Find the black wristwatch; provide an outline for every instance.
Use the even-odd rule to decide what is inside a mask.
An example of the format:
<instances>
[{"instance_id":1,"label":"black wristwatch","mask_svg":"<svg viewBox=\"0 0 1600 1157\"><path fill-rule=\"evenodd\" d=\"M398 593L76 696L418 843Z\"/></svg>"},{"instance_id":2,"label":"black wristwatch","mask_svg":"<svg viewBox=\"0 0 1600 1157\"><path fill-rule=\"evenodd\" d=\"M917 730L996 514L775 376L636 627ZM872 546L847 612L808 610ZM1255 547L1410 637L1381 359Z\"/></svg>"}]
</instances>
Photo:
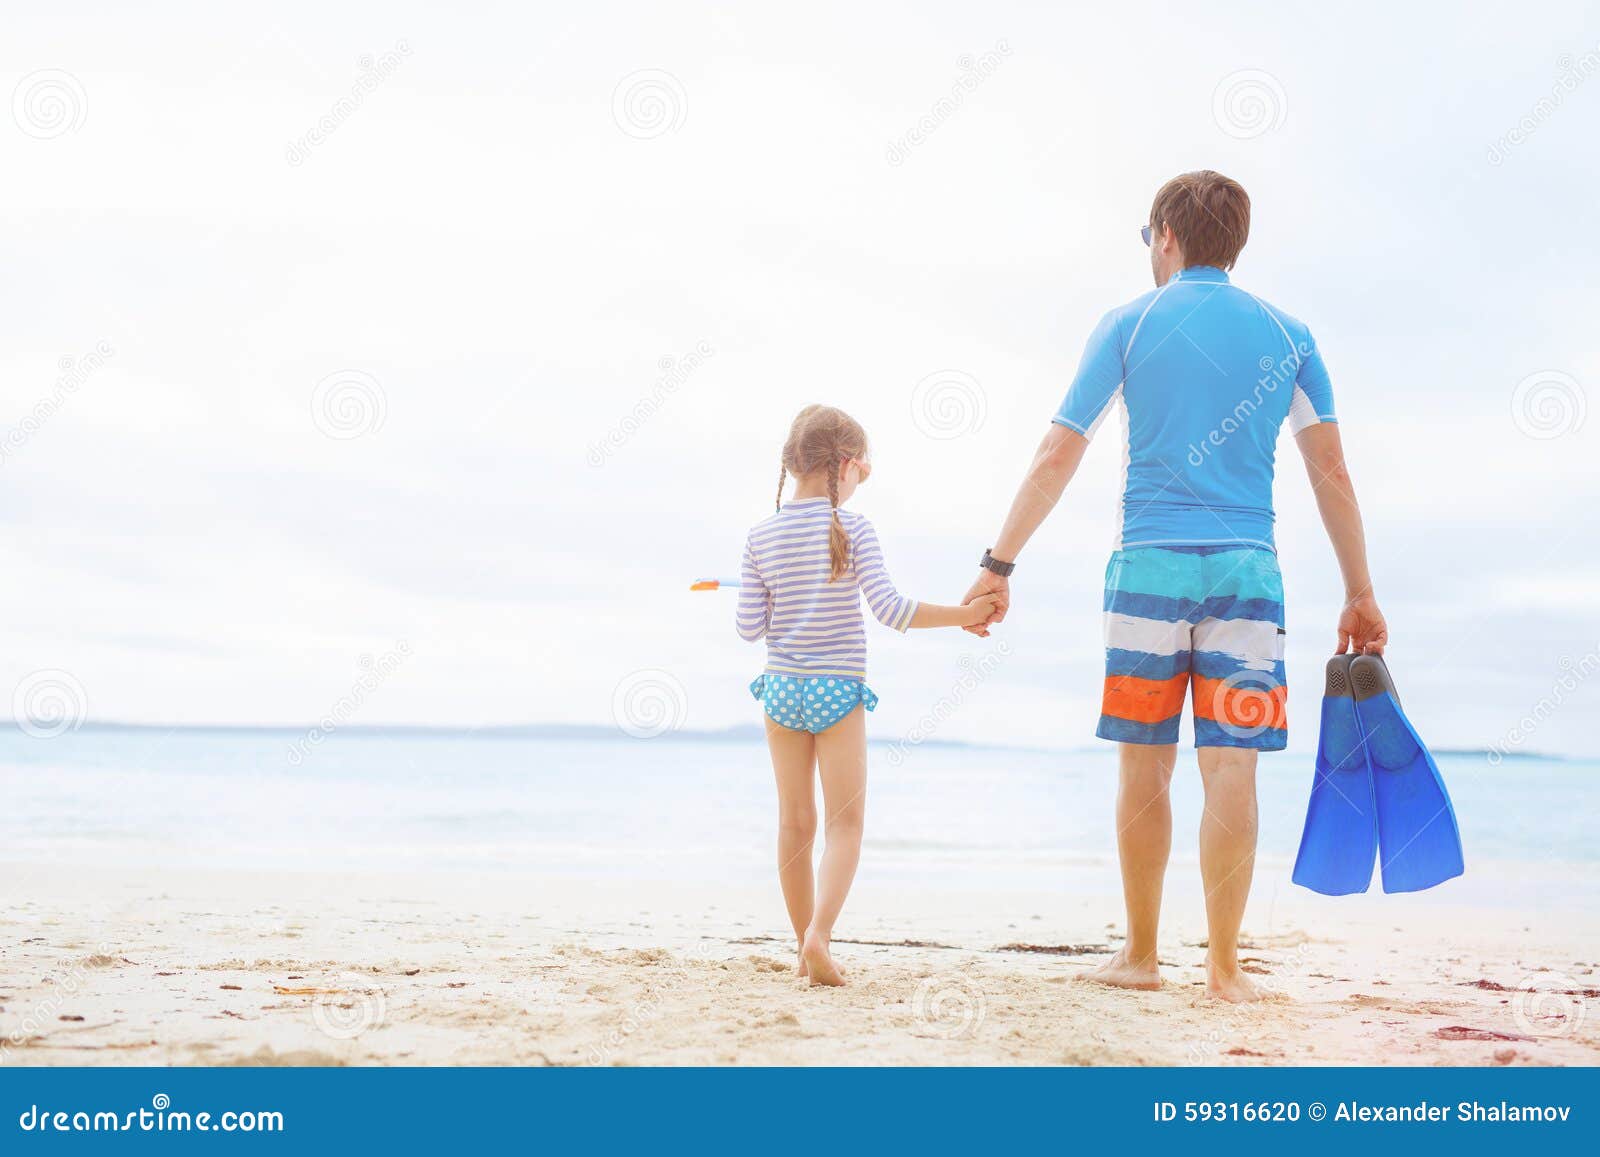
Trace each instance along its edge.
<instances>
[{"instance_id":1,"label":"black wristwatch","mask_svg":"<svg viewBox=\"0 0 1600 1157\"><path fill-rule=\"evenodd\" d=\"M980 562L981 567L990 571L1001 577L1009 577L1014 571L1016 566L1015 562L1003 562L994 558L987 548Z\"/></svg>"}]
</instances>

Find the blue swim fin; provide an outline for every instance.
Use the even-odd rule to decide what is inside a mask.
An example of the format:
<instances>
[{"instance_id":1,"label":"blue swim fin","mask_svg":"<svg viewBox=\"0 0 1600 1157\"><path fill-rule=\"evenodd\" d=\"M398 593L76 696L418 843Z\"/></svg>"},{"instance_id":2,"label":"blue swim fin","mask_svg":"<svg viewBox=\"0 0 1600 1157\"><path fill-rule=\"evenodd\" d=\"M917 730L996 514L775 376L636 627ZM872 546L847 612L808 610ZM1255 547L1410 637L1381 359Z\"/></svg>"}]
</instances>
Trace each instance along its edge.
<instances>
[{"instance_id":1,"label":"blue swim fin","mask_svg":"<svg viewBox=\"0 0 1600 1157\"><path fill-rule=\"evenodd\" d=\"M1329 896L1365 892L1370 884L1379 841L1374 796L1373 776L1364 746L1350 676L1353 655L1337 655L1328 661L1314 778L1301 844L1292 876L1292 882Z\"/></svg>"},{"instance_id":2,"label":"blue swim fin","mask_svg":"<svg viewBox=\"0 0 1600 1157\"><path fill-rule=\"evenodd\" d=\"M1459 830L1451 801L1433 758L1400 707L1393 681L1381 656L1358 656L1351 665L1350 679L1372 769L1377 816L1383 888L1386 893L1424 890L1463 873L1464 865Z\"/></svg>"}]
</instances>

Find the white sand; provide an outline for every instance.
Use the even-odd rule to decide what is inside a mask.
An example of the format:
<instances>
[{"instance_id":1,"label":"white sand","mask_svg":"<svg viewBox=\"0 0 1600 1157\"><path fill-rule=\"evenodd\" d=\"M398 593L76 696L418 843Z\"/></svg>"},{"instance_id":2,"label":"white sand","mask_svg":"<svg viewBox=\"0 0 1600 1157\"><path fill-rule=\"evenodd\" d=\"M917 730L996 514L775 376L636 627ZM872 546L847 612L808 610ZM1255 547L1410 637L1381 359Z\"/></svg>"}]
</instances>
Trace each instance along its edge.
<instances>
[{"instance_id":1,"label":"white sand","mask_svg":"<svg viewBox=\"0 0 1600 1157\"><path fill-rule=\"evenodd\" d=\"M0 1062L11 1064L1317 1064L1600 1064L1600 964L1592 912L1543 914L1404 898L1366 898L1358 911L1317 897L1257 901L1246 924L1248 967L1278 995L1256 1007L1225 1006L1204 997L1199 914L1176 906L1163 942L1166 985L1157 993L1127 993L1072 982L1114 945L1115 897L1049 894L939 897L868 887L847 912L836 949L851 981L843 990L808 989L798 983L774 882L715 888L507 877L430 879L72 871L0 866ZM1076 947L1047 953L1004 949L1017 943ZM1450 1029L1471 1029L1489 1039L1451 1039Z\"/></svg>"}]
</instances>

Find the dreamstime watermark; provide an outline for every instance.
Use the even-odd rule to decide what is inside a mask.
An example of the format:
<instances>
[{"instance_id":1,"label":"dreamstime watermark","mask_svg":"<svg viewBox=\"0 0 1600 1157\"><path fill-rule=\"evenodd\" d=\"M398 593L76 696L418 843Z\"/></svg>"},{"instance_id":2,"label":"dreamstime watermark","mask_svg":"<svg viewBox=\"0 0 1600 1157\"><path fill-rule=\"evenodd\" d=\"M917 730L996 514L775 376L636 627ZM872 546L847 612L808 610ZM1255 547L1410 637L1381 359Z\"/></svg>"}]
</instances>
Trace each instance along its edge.
<instances>
[{"instance_id":1,"label":"dreamstime watermark","mask_svg":"<svg viewBox=\"0 0 1600 1157\"><path fill-rule=\"evenodd\" d=\"M1205 464L1214 448L1219 448L1257 412L1269 396L1274 394L1285 384L1294 382L1303 363L1315 350L1308 343L1297 343L1292 356L1287 354L1277 360L1264 354L1257 363L1262 376L1258 378L1251 395L1241 399L1230 412L1197 443L1189 443L1187 461L1196 468Z\"/></svg>"},{"instance_id":2,"label":"dreamstime watermark","mask_svg":"<svg viewBox=\"0 0 1600 1157\"><path fill-rule=\"evenodd\" d=\"M72 398L78 391L116 352L110 342L101 340L83 357L62 356L57 363L59 374L50 393L36 401L31 410L0 436L0 466L13 454L24 447Z\"/></svg>"},{"instance_id":3,"label":"dreamstime watermark","mask_svg":"<svg viewBox=\"0 0 1600 1157\"><path fill-rule=\"evenodd\" d=\"M688 705L687 689L672 673L661 669L645 669L632 672L619 681L614 689L612 703L613 719L620 730L633 738L650 739L681 728L686 720Z\"/></svg>"},{"instance_id":4,"label":"dreamstime watermark","mask_svg":"<svg viewBox=\"0 0 1600 1157\"><path fill-rule=\"evenodd\" d=\"M24 134L39 140L55 139L81 128L87 117L87 97L81 82L71 73L56 69L45 69L28 74L21 79L13 91L12 108L14 122Z\"/></svg>"},{"instance_id":5,"label":"dreamstime watermark","mask_svg":"<svg viewBox=\"0 0 1600 1157\"><path fill-rule=\"evenodd\" d=\"M910 1001L912 1017L919 1031L917 1035L936 1037L942 1039L969 1039L977 1035L986 1018L987 1000L985 990L971 978L958 974L926 977L919 982Z\"/></svg>"},{"instance_id":6,"label":"dreamstime watermark","mask_svg":"<svg viewBox=\"0 0 1600 1157\"><path fill-rule=\"evenodd\" d=\"M657 363L661 373L650 393L639 399L629 411L597 441L590 446L586 461L593 467L603 466L611 454L622 447L651 419L655 416L696 370L717 353L709 341L701 340L690 353L680 357L664 356Z\"/></svg>"},{"instance_id":7,"label":"dreamstime watermark","mask_svg":"<svg viewBox=\"0 0 1600 1157\"><path fill-rule=\"evenodd\" d=\"M1283 684L1272 670L1244 668L1216 682L1211 694L1211 718L1221 730L1234 739L1254 740L1269 730L1280 730L1286 727Z\"/></svg>"},{"instance_id":8,"label":"dreamstime watermark","mask_svg":"<svg viewBox=\"0 0 1600 1157\"><path fill-rule=\"evenodd\" d=\"M1568 96L1572 93L1600 68L1600 43L1594 49L1576 58L1568 53L1558 57L1556 64L1556 78L1547 94L1539 98L1528 111L1519 118L1516 124L1490 144L1487 153L1488 164L1495 166L1503 164L1513 150L1523 144L1558 111Z\"/></svg>"},{"instance_id":9,"label":"dreamstime watermark","mask_svg":"<svg viewBox=\"0 0 1600 1157\"><path fill-rule=\"evenodd\" d=\"M682 988L691 979L690 966L694 963L707 963L713 958L711 943L703 940L697 943L686 958L672 957L669 963L662 966L662 983L653 985L645 995L626 1008L619 1023L609 1031L601 1041L590 1048L587 1055L588 1065L599 1066L611 1063L615 1051L628 1041L639 1030L660 1021L662 1014L662 994L665 990Z\"/></svg>"},{"instance_id":10,"label":"dreamstime watermark","mask_svg":"<svg viewBox=\"0 0 1600 1157\"><path fill-rule=\"evenodd\" d=\"M936 440L950 440L980 431L988 414L986 393L980 383L971 375L958 370L944 369L925 376L916 383L911 393L911 414L914 425L925 435Z\"/></svg>"},{"instance_id":11,"label":"dreamstime watermark","mask_svg":"<svg viewBox=\"0 0 1600 1157\"><path fill-rule=\"evenodd\" d=\"M312 127L285 146L285 159L292 168L304 163L314 149L326 142L336 131L362 108L369 96L385 83L398 69L411 52L408 42L402 39L397 41L392 49L377 55L364 54L357 59L358 76L348 92L337 99Z\"/></svg>"},{"instance_id":12,"label":"dreamstime watermark","mask_svg":"<svg viewBox=\"0 0 1600 1157\"><path fill-rule=\"evenodd\" d=\"M1573 1035L1581 1026L1586 1016L1588 996L1593 994L1593 989L1584 986L1570 976L1559 973L1542 973L1527 978L1518 986L1510 1003L1514 1021L1522 1033L1540 1037L1561 1037Z\"/></svg>"},{"instance_id":13,"label":"dreamstime watermark","mask_svg":"<svg viewBox=\"0 0 1600 1157\"><path fill-rule=\"evenodd\" d=\"M1272 73L1257 69L1245 69L1230 73L1221 79L1213 92L1212 109L1214 121L1225 134L1235 139L1244 140L1257 138L1280 127L1287 117L1287 99L1282 85Z\"/></svg>"},{"instance_id":14,"label":"dreamstime watermark","mask_svg":"<svg viewBox=\"0 0 1600 1157\"><path fill-rule=\"evenodd\" d=\"M1559 661L1560 673L1552 685L1550 692L1539 700L1498 740L1490 746L1486 753L1486 759L1490 766L1499 766L1505 758L1513 754L1531 739L1543 725L1565 705L1582 684L1600 669L1600 645L1576 659L1564 655Z\"/></svg>"},{"instance_id":15,"label":"dreamstime watermark","mask_svg":"<svg viewBox=\"0 0 1600 1157\"><path fill-rule=\"evenodd\" d=\"M956 714L978 688L1012 653L1009 644L1003 640L977 660L966 654L957 659L961 672L949 689L912 726L909 730L891 745L886 759L891 766L898 767L908 758L910 751L933 738L947 721Z\"/></svg>"},{"instance_id":16,"label":"dreamstime watermark","mask_svg":"<svg viewBox=\"0 0 1600 1157\"><path fill-rule=\"evenodd\" d=\"M409 641L399 640L393 649L377 657L365 653L358 658L359 673L347 693L339 698L319 721L287 749L287 759L292 766L299 766L308 758L312 750L354 717L366 702L413 653Z\"/></svg>"},{"instance_id":17,"label":"dreamstime watermark","mask_svg":"<svg viewBox=\"0 0 1600 1157\"><path fill-rule=\"evenodd\" d=\"M1247 1005L1227 1003L1216 1007L1205 1036L1191 1040L1188 1045L1189 1063L1203 1065L1216 1065L1221 1057L1231 1055L1257 1055L1246 1047L1256 1041L1256 1035L1270 1030L1270 1025L1266 1023ZM1276 979L1288 979L1305 974L1313 961L1310 943L1301 943L1294 947L1288 960L1277 967L1274 974Z\"/></svg>"},{"instance_id":18,"label":"dreamstime watermark","mask_svg":"<svg viewBox=\"0 0 1600 1157\"><path fill-rule=\"evenodd\" d=\"M360 370L346 369L329 374L317 383L312 392L311 409L313 422L324 435L335 440L352 440L380 431L387 417L387 398L382 386L373 375Z\"/></svg>"},{"instance_id":19,"label":"dreamstime watermark","mask_svg":"<svg viewBox=\"0 0 1600 1157\"><path fill-rule=\"evenodd\" d=\"M222 1112L173 1110L171 1097L165 1093L155 1093L149 1107L122 1112L101 1107L70 1109L45 1107L33 1103L18 1116L18 1126L24 1132L77 1134L82 1133L155 1133L160 1134L285 1132L284 1113L274 1110L227 1110Z\"/></svg>"},{"instance_id":20,"label":"dreamstime watermark","mask_svg":"<svg viewBox=\"0 0 1600 1157\"><path fill-rule=\"evenodd\" d=\"M957 114L969 98L1000 66L1012 51L1007 40L997 40L992 49L977 56L965 54L957 58L958 75L947 94L937 99L917 121L897 138L888 142L885 153L888 164L898 167L904 163L912 151L927 141L935 131Z\"/></svg>"},{"instance_id":21,"label":"dreamstime watermark","mask_svg":"<svg viewBox=\"0 0 1600 1157\"><path fill-rule=\"evenodd\" d=\"M1521 379L1514 388L1511 397L1511 411L1514 424L1523 435L1538 440L1552 440L1578 431L1586 420L1587 406L1586 392L1574 376L1562 371L1547 369L1538 371Z\"/></svg>"},{"instance_id":22,"label":"dreamstime watermark","mask_svg":"<svg viewBox=\"0 0 1600 1157\"><path fill-rule=\"evenodd\" d=\"M369 976L354 972L340 973L331 985L317 992L312 1003L312 1018L318 1029L331 1039L342 1041L352 1040L384 1022L387 1014L387 995L383 987Z\"/></svg>"},{"instance_id":23,"label":"dreamstime watermark","mask_svg":"<svg viewBox=\"0 0 1600 1157\"><path fill-rule=\"evenodd\" d=\"M657 138L681 128L687 118L687 94L681 82L672 73L657 69L647 69L634 72L622 78L614 89L612 103L613 119L620 130L630 137L643 140Z\"/></svg>"},{"instance_id":24,"label":"dreamstime watermark","mask_svg":"<svg viewBox=\"0 0 1600 1157\"><path fill-rule=\"evenodd\" d=\"M43 669L27 674L14 688L12 703L13 718L21 731L34 738L52 739L68 731L76 731L87 718L89 705L87 692L80 680L70 672L59 669Z\"/></svg>"},{"instance_id":25,"label":"dreamstime watermark","mask_svg":"<svg viewBox=\"0 0 1600 1157\"><path fill-rule=\"evenodd\" d=\"M44 980L50 991L22 1014L21 1019L7 1036L0 1040L0 1065L7 1061L12 1050L25 1047L59 1016L68 1001L82 990L89 971L96 961L109 962L111 958L109 947L103 943L96 946L94 955L75 959L70 968L53 970L45 975Z\"/></svg>"}]
</instances>

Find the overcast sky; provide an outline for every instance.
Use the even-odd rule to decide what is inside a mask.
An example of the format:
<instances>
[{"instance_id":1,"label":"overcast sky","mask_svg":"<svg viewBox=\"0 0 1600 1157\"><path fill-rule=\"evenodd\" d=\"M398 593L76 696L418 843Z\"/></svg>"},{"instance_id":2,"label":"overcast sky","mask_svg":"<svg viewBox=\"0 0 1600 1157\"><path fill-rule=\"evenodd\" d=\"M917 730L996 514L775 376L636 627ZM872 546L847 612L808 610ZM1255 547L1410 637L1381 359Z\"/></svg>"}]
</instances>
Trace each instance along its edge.
<instances>
[{"instance_id":1,"label":"overcast sky","mask_svg":"<svg viewBox=\"0 0 1600 1157\"><path fill-rule=\"evenodd\" d=\"M1164 178L1208 166L1240 179L1254 199L1253 233L1234 278L1311 325L1330 367L1402 693L1431 741L1595 755L1600 665L1600 298L1592 217L1600 168L1600 12L1576 2L1483 6L1476 17L1394 7L934 4L496 6L282 4L250 17L205 6L30 5L9 16L0 65L10 116L1 116L0 513L7 544L0 586L12 611L0 653L0 693L104 720L304 723L352 696L358 723L611 723L721 727L758 718L745 688L763 659L733 634L731 596L686 593L691 578L735 571L744 529L771 509L778 449L793 411L813 400L846 406L872 435L876 472L853 505L875 521L899 585L917 598L958 600L1101 313L1151 284L1137 229ZM874 733L890 739L955 697L942 737L1089 745L1102 675L1098 592L1114 525L1116 437L1102 438L1018 570L1013 617L985 644L957 632L871 633ZM1277 492L1289 617L1292 747L1310 747L1340 587L1292 442L1284 436Z\"/></svg>"}]
</instances>

